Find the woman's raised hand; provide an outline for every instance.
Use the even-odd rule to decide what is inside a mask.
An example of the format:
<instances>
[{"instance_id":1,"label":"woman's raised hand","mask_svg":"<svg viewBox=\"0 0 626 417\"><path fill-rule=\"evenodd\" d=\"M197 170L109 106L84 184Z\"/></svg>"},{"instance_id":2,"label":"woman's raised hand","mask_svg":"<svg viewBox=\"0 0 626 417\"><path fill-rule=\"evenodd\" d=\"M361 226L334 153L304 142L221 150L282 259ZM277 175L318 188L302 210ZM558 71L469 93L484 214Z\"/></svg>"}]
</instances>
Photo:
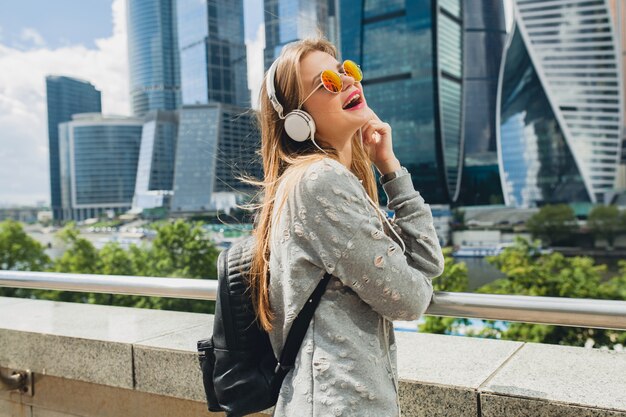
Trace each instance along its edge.
<instances>
[{"instance_id":1,"label":"woman's raised hand","mask_svg":"<svg viewBox=\"0 0 626 417\"><path fill-rule=\"evenodd\" d=\"M389 124L381 121L379 117L370 109L371 113L371 117L362 127L363 145L372 163L376 166L379 171L383 174L399 169L400 165L394 153L392 143L392 130Z\"/></svg>"}]
</instances>

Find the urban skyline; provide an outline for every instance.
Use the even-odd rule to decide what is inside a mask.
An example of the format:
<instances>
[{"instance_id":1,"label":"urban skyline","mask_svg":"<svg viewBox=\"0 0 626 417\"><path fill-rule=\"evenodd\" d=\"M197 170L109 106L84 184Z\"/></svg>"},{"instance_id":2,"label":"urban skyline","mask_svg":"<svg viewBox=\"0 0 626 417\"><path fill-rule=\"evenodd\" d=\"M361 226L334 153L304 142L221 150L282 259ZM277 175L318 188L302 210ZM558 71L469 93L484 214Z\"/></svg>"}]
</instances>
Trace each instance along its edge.
<instances>
[{"instance_id":1,"label":"urban skyline","mask_svg":"<svg viewBox=\"0 0 626 417\"><path fill-rule=\"evenodd\" d=\"M450 100L452 90L446 86L453 77L454 68L444 68L451 65L450 57L443 55L455 49L443 42L449 42L450 36L446 34L445 37L438 37L435 41L443 46L442 50L437 57L439 67L444 69L448 73L443 76L440 75L441 79L439 88L441 89L439 93L443 99L441 111L441 124L446 120L447 126L445 131L443 128L441 134L443 138L444 156L442 165L445 173L443 180L447 187L450 200L454 200L459 190L459 176L461 165L459 161L463 146L463 136L456 133L460 129L461 117L459 108L455 111L452 109L460 104ZM440 13L439 19L441 22L450 21L450 17L455 12L449 9L454 2L447 1L439 3L440 11L446 11L446 13ZM441 24L437 31L442 33L446 30L444 24ZM458 77L460 85L463 74L459 72ZM456 118L456 123L450 122ZM451 126L457 126L456 130ZM455 146L454 140L458 141ZM438 36L445 36L437 33ZM458 18L462 18L459 13Z\"/></svg>"}]
</instances>

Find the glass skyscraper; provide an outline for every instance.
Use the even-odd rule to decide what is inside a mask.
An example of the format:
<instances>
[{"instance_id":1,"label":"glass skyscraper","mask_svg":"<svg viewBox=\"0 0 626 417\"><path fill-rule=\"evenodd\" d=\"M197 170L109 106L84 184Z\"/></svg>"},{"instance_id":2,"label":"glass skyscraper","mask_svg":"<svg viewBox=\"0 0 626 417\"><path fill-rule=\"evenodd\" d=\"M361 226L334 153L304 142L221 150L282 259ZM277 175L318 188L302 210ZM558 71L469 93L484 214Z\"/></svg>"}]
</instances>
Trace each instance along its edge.
<instances>
[{"instance_id":1,"label":"glass skyscraper","mask_svg":"<svg viewBox=\"0 0 626 417\"><path fill-rule=\"evenodd\" d=\"M130 74L130 91L133 114L140 117L151 110L176 110L180 105L180 75L176 20L176 9L175 0L127 0L127 19L129 64Z\"/></svg>"},{"instance_id":2,"label":"glass skyscraper","mask_svg":"<svg viewBox=\"0 0 626 417\"><path fill-rule=\"evenodd\" d=\"M172 213L179 214L198 212L210 212L224 209L229 210L235 203L248 202L251 198L241 198L254 189L234 178L243 174L251 175L257 178L263 178L259 161L260 157L254 153L260 148L260 137L253 123L254 114L238 107L217 103L211 103L204 105L184 106L180 112L180 123L174 182L174 193L170 209Z\"/></svg>"},{"instance_id":3,"label":"glass skyscraper","mask_svg":"<svg viewBox=\"0 0 626 417\"><path fill-rule=\"evenodd\" d=\"M429 203L446 204L457 200L462 166L463 132L463 3L459 0L396 0L392 1L374 0L359 1L341 0L340 7L342 59L352 59L360 63L364 74L363 87L368 103L378 116L393 127L395 153L401 156L401 161L411 173L415 186ZM380 193L383 205L384 193Z\"/></svg>"},{"instance_id":4,"label":"glass skyscraper","mask_svg":"<svg viewBox=\"0 0 626 417\"><path fill-rule=\"evenodd\" d=\"M46 92L48 120L49 165L50 175L51 206L54 220L63 220L61 206L61 192L58 124L71 120L73 114L87 112L101 112L101 93L89 82L65 76L55 76L51 75L46 77Z\"/></svg>"},{"instance_id":5,"label":"glass skyscraper","mask_svg":"<svg viewBox=\"0 0 626 417\"><path fill-rule=\"evenodd\" d=\"M59 125L59 132L62 202L64 219L81 220L96 217L110 210L118 214L122 213L130 209L134 192L142 129L142 120L133 118L104 116L98 113L87 113L73 116L72 120Z\"/></svg>"},{"instance_id":6,"label":"glass skyscraper","mask_svg":"<svg viewBox=\"0 0 626 417\"><path fill-rule=\"evenodd\" d=\"M219 102L246 107L250 106L250 94L247 83L247 61L244 35L243 0L177 0L178 34L181 66L182 104L204 104L210 102Z\"/></svg>"},{"instance_id":7,"label":"glass skyscraper","mask_svg":"<svg viewBox=\"0 0 626 417\"><path fill-rule=\"evenodd\" d=\"M575 0L546 3L532 0L517 0L515 4L515 31L505 52L505 60L498 95L500 109L498 147L503 191L506 205L529 207L550 203L573 202L603 202L604 194L614 188L621 151L623 112L622 74L619 70L619 50L606 0Z\"/></svg>"},{"instance_id":8,"label":"glass skyscraper","mask_svg":"<svg viewBox=\"0 0 626 417\"><path fill-rule=\"evenodd\" d=\"M496 140L496 104L498 80L503 51L506 39L506 29L503 0L464 0L464 30L464 92L463 97L464 159L459 204L468 205L503 204L503 199L498 164Z\"/></svg>"},{"instance_id":9,"label":"glass skyscraper","mask_svg":"<svg viewBox=\"0 0 626 417\"><path fill-rule=\"evenodd\" d=\"M276 58L285 44L310 36L317 36L318 30L339 48L337 12L338 8L338 0L264 0L265 36L265 48L264 53L265 71ZM352 4L357 2L348 2Z\"/></svg>"},{"instance_id":10,"label":"glass skyscraper","mask_svg":"<svg viewBox=\"0 0 626 417\"><path fill-rule=\"evenodd\" d=\"M173 188L173 181L178 123L178 113L174 111L153 110L146 114L142 130L140 150L135 189L135 194L133 198L133 208L140 212L145 208L162 207L166 202L165 196L169 195Z\"/></svg>"}]
</instances>

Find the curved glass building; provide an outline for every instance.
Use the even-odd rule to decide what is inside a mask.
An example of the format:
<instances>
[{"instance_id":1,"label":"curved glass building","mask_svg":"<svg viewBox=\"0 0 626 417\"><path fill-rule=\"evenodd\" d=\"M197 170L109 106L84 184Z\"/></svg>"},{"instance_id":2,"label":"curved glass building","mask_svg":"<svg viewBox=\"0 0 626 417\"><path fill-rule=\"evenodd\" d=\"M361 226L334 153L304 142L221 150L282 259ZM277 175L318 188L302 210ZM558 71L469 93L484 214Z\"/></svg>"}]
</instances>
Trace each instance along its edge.
<instances>
[{"instance_id":1,"label":"curved glass building","mask_svg":"<svg viewBox=\"0 0 626 417\"><path fill-rule=\"evenodd\" d=\"M583 202L602 202L604 193L614 188L620 155L623 108L622 77L616 38L607 2L603 0L575 0L552 2L532 0L516 0L515 5L515 30L506 49L498 94L499 111L498 152L503 193L507 205L530 207L548 203Z\"/></svg>"},{"instance_id":2,"label":"curved glass building","mask_svg":"<svg viewBox=\"0 0 626 417\"><path fill-rule=\"evenodd\" d=\"M385 1L381 0L366 0L360 1L342 0L340 10L341 26L341 50L343 59L352 59L360 63L364 74L363 84L368 103L378 116L393 127L394 150L411 174L416 187L430 204L448 204L458 198L462 166L463 142L463 6L465 2L458 0ZM384 193L380 192L381 204L386 204Z\"/></svg>"},{"instance_id":3,"label":"curved glass building","mask_svg":"<svg viewBox=\"0 0 626 417\"><path fill-rule=\"evenodd\" d=\"M140 117L151 110L176 110L180 105L180 77L176 19L176 6L174 0L127 0L127 27L130 80L130 90L133 114Z\"/></svg>"}]
</instances>

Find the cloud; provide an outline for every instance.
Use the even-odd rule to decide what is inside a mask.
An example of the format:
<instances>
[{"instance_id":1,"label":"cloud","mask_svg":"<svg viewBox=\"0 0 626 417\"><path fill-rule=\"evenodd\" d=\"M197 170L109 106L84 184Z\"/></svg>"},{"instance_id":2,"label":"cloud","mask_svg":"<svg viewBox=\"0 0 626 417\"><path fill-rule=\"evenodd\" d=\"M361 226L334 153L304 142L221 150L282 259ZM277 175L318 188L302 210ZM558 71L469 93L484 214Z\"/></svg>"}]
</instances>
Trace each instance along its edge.
<instances>
[{"instance_id":1,"label":"cloud","mask_svg":"<svg viewBox=\"0 0 626 417\"><path fill-rule=\"evenodd\" d=\"M248 84L251 91L251 105L254 109L258 109L258 97L264 73L264 60L265 36L264 25L262 22L258 27L254 38L246 43L247 51L248 73Z\"/></svg>"},{"instance_id":2,"label":"cloud","mask_svg":"<svg viewBox=\"0 0 626 417\"><path fill-rule=\"evenodd\" d=\"M96 48L89 49L81 45L69 45L54 49L45 48L45 42L35 30L22 32L23 40L29 39L33 43L42 42L38 48L27 50L15 49L0 43L0 130L0 205L13 204L33 204L38 200L50 201L49 184L47 118L45 83L45 75L65 75L79 78L89 81L102 91L103 113L116 114L130 114L129 102L125 0L114 0L112 5L113 31L112 36L95 40Z\"/></svg>"},{"instance_id":3,"label":"cloud","mask_svg":"<svg viewBox=\"0 0 626 417\"><path fill-rule=\"evenodd\" d=\"M35 46L39 47L45 45L45 40L39 32L33 28L23 28L20 34L20 39L27 42L31 42Z\"/></svg>"}]
</instances>

